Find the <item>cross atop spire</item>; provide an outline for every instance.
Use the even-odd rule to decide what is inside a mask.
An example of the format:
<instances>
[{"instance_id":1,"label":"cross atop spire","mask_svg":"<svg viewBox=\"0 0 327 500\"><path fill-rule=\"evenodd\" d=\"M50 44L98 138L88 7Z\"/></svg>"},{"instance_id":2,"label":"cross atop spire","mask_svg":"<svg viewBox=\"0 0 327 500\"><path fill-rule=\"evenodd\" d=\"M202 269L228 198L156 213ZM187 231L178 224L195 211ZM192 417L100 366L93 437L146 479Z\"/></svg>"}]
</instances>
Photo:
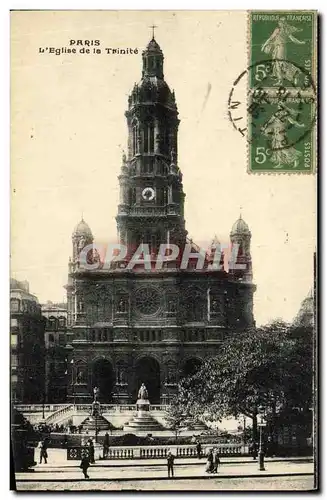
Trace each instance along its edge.
<instances>
[{"instance_id":1,"label":"cross atop spire","mask_svg":"<svg viewBox=\"0 0 327 500\"><path fill-rule=\"evenodd\" d=\"M152 39L156 38L155 37L155 28L157 28L157 26L155 25L150 25L152 26L148 26L152 29Z\"/></svg>"}]
</instances>

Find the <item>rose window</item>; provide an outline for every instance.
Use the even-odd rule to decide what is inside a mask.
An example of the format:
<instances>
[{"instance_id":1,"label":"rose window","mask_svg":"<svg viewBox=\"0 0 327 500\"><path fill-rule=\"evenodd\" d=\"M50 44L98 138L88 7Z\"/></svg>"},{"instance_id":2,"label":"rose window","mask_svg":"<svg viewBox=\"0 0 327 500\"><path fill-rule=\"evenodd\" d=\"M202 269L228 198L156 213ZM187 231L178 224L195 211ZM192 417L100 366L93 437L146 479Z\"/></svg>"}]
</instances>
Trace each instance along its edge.
<instances>
[{"instance_id":1,"label":"rose window","mask_svg":"<svg viewBox=\"0 0 327 500\"><path fill-rule=\"evenodd\" d=\"M136 309L142 314L146 315L150 315L154 314L159 310L160 306L160 297L158 292L154 288L148 287L150 288L145 288L139 289L136 293L135 299Z\"/></svg>"}]
</instances>

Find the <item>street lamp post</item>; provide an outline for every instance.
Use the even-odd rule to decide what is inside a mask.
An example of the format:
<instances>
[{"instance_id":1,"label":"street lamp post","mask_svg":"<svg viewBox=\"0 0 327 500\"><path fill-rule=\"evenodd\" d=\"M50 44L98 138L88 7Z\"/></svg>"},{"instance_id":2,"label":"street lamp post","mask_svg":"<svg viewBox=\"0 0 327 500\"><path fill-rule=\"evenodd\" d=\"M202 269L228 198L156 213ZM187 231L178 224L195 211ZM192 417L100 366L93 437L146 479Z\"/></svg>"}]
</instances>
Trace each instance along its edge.
<instances>
[{"instance_id":1,"label":"street lamp post","mask_svg":"<svg viewBox=\"0 0 327 500\"><path fill-rule=\"evenodd\" d=\"M44 422L45 419L45 392L43 392L42 407L42 418Z\"/></svg>"},{"instance_id":2,"label":"street lamp post","mask_svg":"<svg viewBox=\"0 0 327 500\"><path fill-rule=\"evenodd\" d=\"M244 452L245 454L246 444L246 417L244 414L243 419L243 440Z\"/></svg>"},{"instance_id":3,"label":"street lamp post","mask_svg":"<svg viewBox=\"0 0 327 500\"><path fill-rule=\"evenodd\" d=\"M258 425L260 430L259 433L259 454L258 452L259 470L261 471L265 471L264 460L263 440L262 435L262 430L266 425L266 424L263 420L263 416L261 415L259 424Z\"/></svg>"},{"instance_id":4,"label":"street lamp post","mask_svg":"<svg viewBox=\"0 0 327 500\"><path fill-rule=\"evenodd\" d=\"M73 403L75 409L75 375L74 370L75 372L74 367L74 359L71 360L72 370L72 385L73 399Z\"/></svg>"},{"instance_id":5,"label":"street lamp post","mask_svg":"<svg viewBox=\"0 0 327 500\"><path fill-rule=\"evenodd\" d=\"M98 420L96 415L95 420L95 443L97 443L98 433Z\"/></svg>"}]
</instances>

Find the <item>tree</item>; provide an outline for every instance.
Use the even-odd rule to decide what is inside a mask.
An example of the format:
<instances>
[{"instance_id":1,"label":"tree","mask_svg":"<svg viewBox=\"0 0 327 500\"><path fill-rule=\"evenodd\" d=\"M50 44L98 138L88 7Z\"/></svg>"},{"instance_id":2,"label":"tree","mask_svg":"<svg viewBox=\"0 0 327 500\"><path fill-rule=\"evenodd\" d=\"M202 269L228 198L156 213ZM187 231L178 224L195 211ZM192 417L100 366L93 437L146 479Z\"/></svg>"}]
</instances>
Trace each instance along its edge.
<instances>
[{"instance_id":1,"label":"tree","mask_svg":"<svg viewBox=\"0 0 327 500\"><path fill-rule=\"evenodd\" d=\"M261 406L265 409L267 419L273 423L276 415L281 409L299 407L303 408L311 405L312 387L312 329L304 327L294 327L281 322L275 322L263 327L230 335L223 343L218 355L205 361L199 371L193 376L183 380L179 386L178 403L186 415L216 421L231 415L236 418L241 414L251 418L253 423L253 439L257 441L257 416Z\"/></svg>"},{"instance_id":2,"label":"tree","mask_svg":"<svg viewBox=\"0 0 327 500\"><path fill-rule=\"evenodd\" d=\"M177 401L172 401L172 402L168 409L167 414L165 418L169 428L174 431L175 435L175 440L177 443L177 438L182 429L187 423L186 413L183 409L182 405L177 404L176 405Z\"/></svg>"}]
</instances>

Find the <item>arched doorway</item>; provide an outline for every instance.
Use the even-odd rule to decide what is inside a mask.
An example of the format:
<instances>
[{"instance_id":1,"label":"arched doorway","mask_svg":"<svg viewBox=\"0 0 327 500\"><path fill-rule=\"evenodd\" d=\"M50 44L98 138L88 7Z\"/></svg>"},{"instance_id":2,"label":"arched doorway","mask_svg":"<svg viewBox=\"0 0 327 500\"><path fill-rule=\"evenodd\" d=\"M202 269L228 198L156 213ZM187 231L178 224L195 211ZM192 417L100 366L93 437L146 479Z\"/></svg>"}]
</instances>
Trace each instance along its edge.
<instances>
[{"instance_id":1,"label":"arched doorway","mask_svg":"<svg viewBox=\"0 0 327 500\"><path fill-rule=\"evenodd\" d=\"M182 377L184 378L193 376L201 367L203 361L198 358L190 358L185 361L185 362L183 366L182 373Z\"/></svg>"},{"instance_id":2,"label":"arched doorway","mask_svg":"<svg viewBox=\"0 0 327 500\"><path fill-rule=\"evenodd\" d=\"M135 401L137 398L137 394L140 387L143 382L148 390L149 400L151 404L160 404L160 366L158 362L154 358L146 356L139 359L136 364L135 371L135 379L136 383L135 392Z\"/></svg>"},{"instance_id":3,"label":"arched doorway","mask_svg":"<svg viewBox=\"0 0 327 500\"><path fill-rule=\"evenodd\" d=\"M105 359L99 359L94 362L93 366L92 377L92 389L97 386L99 389L99 398L100 402L109 404L112 400L112 394L115 381L114 376L113 368L109 360Z\"/></svg>"}]
</instances>

